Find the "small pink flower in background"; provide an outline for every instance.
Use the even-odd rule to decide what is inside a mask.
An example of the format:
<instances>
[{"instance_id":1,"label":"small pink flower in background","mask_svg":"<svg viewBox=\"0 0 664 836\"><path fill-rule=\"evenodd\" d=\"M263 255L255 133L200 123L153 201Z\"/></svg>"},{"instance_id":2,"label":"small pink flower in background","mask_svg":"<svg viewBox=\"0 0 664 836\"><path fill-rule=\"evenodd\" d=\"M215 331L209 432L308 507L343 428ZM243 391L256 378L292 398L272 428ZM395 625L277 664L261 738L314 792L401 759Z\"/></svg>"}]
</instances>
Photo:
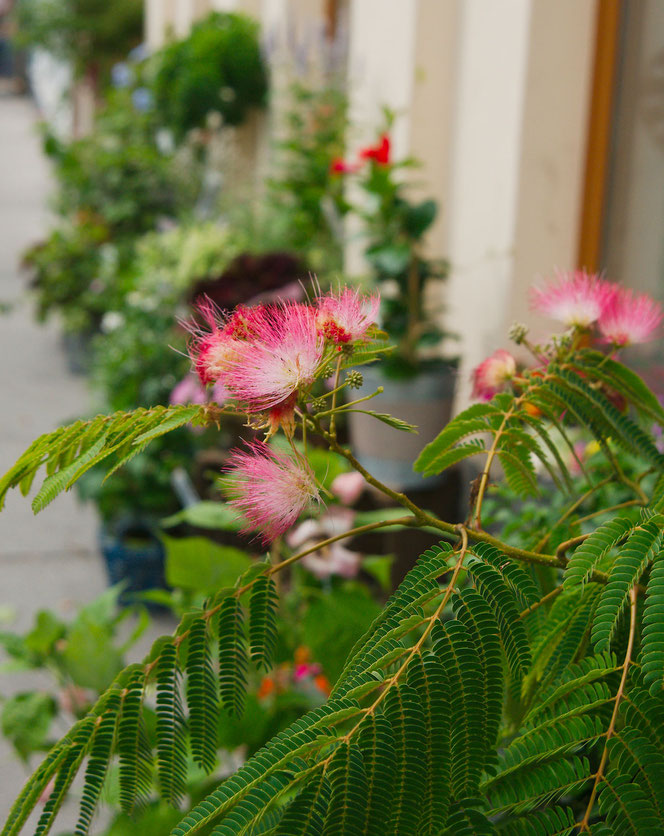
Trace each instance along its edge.
<instances>
[{"instance_id":1,"label":"small pink flower in background","mask_svg":"<svg viewBox=\"0 0 664 836\"><path fill-rule=\"evenodd\" d=\"M653 337L664 316L661 305L646 294L636 294L631 290L619 287L599 318L598 325L600 332L607 343L622 347L646 342Z\"/></svg>"},{"instance_id":2,"label":"small pink flower in background","mask_svg":"<svg viewBox=\"0 0 664 836\"><path fill-rule=\"evenodd\" d=\"M347 505L351 505L355 503L365 489L367 484L363 476L354 470L346 473L342 473L333 480L330 486L331 492L336 495L343 504Z\"/></svg>"},{"instance_id":3,"label":"small pink flower in background","mask_svg":"<svg viewBox=\"0 0 664 836\"><path fill-rule=\"evenodd\" d=\"M318 307L317 326L320 332L328 339L338 345L354 342L364 337L370 326L375 323L378 314L380 299L377 295L366 297L357 290L346 287L337 293L331 293L318 299Z\"/></svg>"},{"instance_id":4,"label":"small pink flower in background","mask_svg":"<svg viewBox=\"0 0 664 836\"><path fill-rule=\"evenodd\" d=\"M574 326L586 328L598 320L616 292L616 286L602 279L597 275L578 270L573 272L560 274L542 288L531 288L531 304L532 308L570 327Z\"/></svg>"},{"instance_id":5,"label":"small pink flower in background","mask_svg":"<svg viewBox=\"0 0 664 836\"><path fill-rule=\"evenodd\" d=\"M516 372L516 360L507 350L498 349L475 369L472 375L473 383L472 397L488 401L507 384Z\"/></svg>"},{"instance_id":6,"label":"small pink flower in background","mask_svg":"<svg viewBox=\"0 0 664 836\"><path fill-rule=\"evenodd\" d=\"M249 521L244 533L257 530L266 545L292 527L302 513L319 501L319 494L313 474L307 465L299 460L276 452L263 442L255 441L247 444L247 450L237 449L231 452L226 470L233 478L228 489L231 499L230 503Z\"/></svg>"},{"instance_id":7,"label":"small pink flower in background","mask_svg":"<svg viewBox=\"0 0 664 836\"><path fill-rule=\"evenodd\" d=\"M287 536L288 545L292 548L302 550L315 545L318 541L346 533L353 527L355 514L351 509L332 506L326 513L316 520L306 520ZM316 577L321 580L336 575L347 578L352 578L356 576L361 564L362 555L345 547L339 541L322 548L302 558L302 564Z\"/></svg>"},{"instance_id":8,"label":"small pink flower in background","mask_svg":"<svg viewBox=\"0 0 664 836\"><path fill-rule=\"evenodd\" d=\"M197 379L193 375L189 374L176 384L170 394L169 401L172 405L180 404L203 404L207 401L206 391Z\"/></svg>"}]
</instances>

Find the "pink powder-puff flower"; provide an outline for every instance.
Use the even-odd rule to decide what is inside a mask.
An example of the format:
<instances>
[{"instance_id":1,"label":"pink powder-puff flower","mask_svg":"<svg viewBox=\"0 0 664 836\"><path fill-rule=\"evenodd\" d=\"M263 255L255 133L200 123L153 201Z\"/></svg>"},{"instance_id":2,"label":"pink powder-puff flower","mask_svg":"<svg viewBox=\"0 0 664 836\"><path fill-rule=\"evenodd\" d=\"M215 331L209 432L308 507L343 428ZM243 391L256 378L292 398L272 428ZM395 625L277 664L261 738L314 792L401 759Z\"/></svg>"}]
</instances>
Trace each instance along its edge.
<instances>
[{"instance_id":1,"label":"pink powder-puff flower","mask_svg":"<svg viewBox=\"0 0 664 836\"><path fill-rule=\"evenodd\" d=\"M516 360L507 350L499 349L476 368L472 374L473 384L472 397L488 401L507 384L516 372Z\"/></svg>"},{"instance_id":2,"label":"pink powder-puff flower","mask_svg":"<svg viewBox=\"0 0 664 836\"><path fill-rule=\"evenodd\" d=\"M355 471L339 474L333 481L330 486L331 492L345 505L352 505L359 497L367 486L365 479L361 474Z\"/></svg>"},{"instance_id":3,"label":"pink powder-puff flower","mask_svg":"<svg viewBox=\"0 0 664 836\"><path fill-rule=\"evenodd\" d=\"M265 309L256 337L245 341L236 341L218 366L219 378L233 396L248 413L261 412L284 404L301 389L312 384L319 370L324 351L324 340L316 328L316 309L295 302Z\"/></svg>"},{"instance_id":4,"label":"pink powder-puff flower","mask_svg":"<svg viewBox=\"0 0 664 836\"><path fill-rule=\"evenodd\" d=\"M248 523L244 532L257 531L261 539L267 545L294 525L300 515L319 501L319 494L312 471L303 461L276 452L263 442L256 441L247 444L247 450L237 449L231 452L226 470L232 478L228 488L230 504L246 518Z\"/></svg>"},{"instance_id":5,"label":"pink powder-puff flower","mask_svg":"<svg viewBox=\"0 0 664 836\"><path fill-rule=\"evenodd\" d=\"M581 269L570 273L561 273L541 289L536 287L531 290L531 304L532 308L570 327L588 328L601 317L603 312L610 303L616 292L616 286L600 278L595 274L589 274Z\"/></svg>"},{"instance_id":6,"label":"pink powder-puff flower","mask_svg":"<svg viewBox=\"0 0 664 836\"><path fill-rule=\"evenodd\" d=\"M646 294L636 294L626 288L619 288L603 311L598 322L598 328L605 342L621 347L646 342L653 337L664 316L661 305Z\"/></svg>"},{"instance_id":7,"label":"pink powder-puff flower","mask_svg":"<svg viewBox=\"0 0 664 836\"><path fill-rule=\"evenodd\" d=\"M368 297L362 294L358 290L347 287L337 293L331 293L318 299L318 307L317 326L321 334L336 344L347 344L364 338L369 328L375 323L381 299L376 295Z\"/></svg>"}]
</instances>

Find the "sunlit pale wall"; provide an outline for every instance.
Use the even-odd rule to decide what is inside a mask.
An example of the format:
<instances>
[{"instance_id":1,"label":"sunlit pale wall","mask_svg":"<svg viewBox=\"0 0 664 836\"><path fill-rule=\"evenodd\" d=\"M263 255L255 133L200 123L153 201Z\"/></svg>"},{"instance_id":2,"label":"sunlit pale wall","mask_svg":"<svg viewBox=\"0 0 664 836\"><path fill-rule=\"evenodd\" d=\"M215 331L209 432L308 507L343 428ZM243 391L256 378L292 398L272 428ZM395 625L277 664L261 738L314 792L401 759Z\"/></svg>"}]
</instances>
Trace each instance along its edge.
<instances>
[{"instance_id":1,"label":"sunlit pale wall","mask_svg":"<svg viewBox=\"0 0 664 836\"><path fill-rule=\"evenodd\" d=\"M467 400L470 370L491 351L507 344L506 332L515 318L530 323L536 331L543 326L528 311L526 290L536 276L575 266L595 31L596 0L414 0L385 3L380 0L352 0L350 20L350 89L354 112L366 122L374 118L381 102L405 111L395 135L396 153L417 155L425 164L419 176L442 205L442 215L429 241L434 254L448 257L453 268L445 290L446 324L462 338L449 348L462 356L459 405Z\"/></svg>"},{"instance_id":2,"label":"sunlit pale wall","mask_svg":"<svg viewBox=\"0 0 664 836\"><path fill-rule=\"evenodd\" d=\"M440 216L428 239L431 255L448 257L453 269L444 291L447 328L461 336L449 349L462 357L459 405L467 401L469 371L495 348L507 345L507 329L514 319L530 323L536 333L545 326L528 311L526 290L536 276L576 265L597 5L601 0L361 0L337 2L348 25L348 82L353 129L349 139L350 151L377 134L383 104L400 113L393 134L395 156L415 155L424 165L412 174L420 196L434 196L442 206ZM325 0L147 0L149 38L158 45L170 25L179 32L210 8L237 9L257 15L266 33L323 17L330 4ZM349 252L348 267L356 270L361 264L356 247Z\"/></svg>"}]
</instances>

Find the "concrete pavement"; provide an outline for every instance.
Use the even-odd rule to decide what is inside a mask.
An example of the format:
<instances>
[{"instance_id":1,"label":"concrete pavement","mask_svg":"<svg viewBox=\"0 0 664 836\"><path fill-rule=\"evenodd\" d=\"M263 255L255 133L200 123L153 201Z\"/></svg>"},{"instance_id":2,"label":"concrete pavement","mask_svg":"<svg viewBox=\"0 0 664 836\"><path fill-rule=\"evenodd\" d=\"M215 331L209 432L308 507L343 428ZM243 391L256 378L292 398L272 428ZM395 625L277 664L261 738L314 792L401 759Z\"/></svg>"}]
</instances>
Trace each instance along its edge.
<instances>
[{"instance_id":1,"label":"concrete pavement","mask_svg":"<svg viewBox=\"0 0 664 836\"><path fill-rule=\"evenodd\" d=\"M42 156L36 126L38 115L29 99L8 96L0 97L0 311L0 343L0 472L5 472L35 437L86 411L89 405L84 380L68 374L55 322L45 327L34 323L25 277L18 272L19 255L27 246L45 236L48 222L47 210L50 187L47 161ZM82 603L90 600L105 588L104 570L96 549L96 521L93 508L79 506L74 494L63 495L35 518L31 510L29 499L12 490L0 518L0 606L3 617L0 629L26 630L38 609L50 608L65 616ZM26 771L0 737L0 823L4 818L25 779ZM0 696L36 687L39 679L29 674L0 673ZM71 820L68 815L54 832L59 834ZM9 623L5 618L6 606L13 615ZM28 824L24 832L29 833L35 829Z\"/></svg>"}]
</instances>

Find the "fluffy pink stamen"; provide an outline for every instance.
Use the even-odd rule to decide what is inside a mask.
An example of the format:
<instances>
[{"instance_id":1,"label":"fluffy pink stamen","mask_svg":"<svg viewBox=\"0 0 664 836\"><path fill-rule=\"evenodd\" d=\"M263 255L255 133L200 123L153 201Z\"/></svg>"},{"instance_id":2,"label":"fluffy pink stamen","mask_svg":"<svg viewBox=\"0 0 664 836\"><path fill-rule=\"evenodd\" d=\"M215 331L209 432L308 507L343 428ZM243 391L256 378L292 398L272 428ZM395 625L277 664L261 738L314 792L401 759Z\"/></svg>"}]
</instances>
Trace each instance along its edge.
<instances>
[{"instance_id":1,"label":"fluffy pink stamen","mask_svg":"<svg viewBox=\"0 0 664 836\"><path fill-rule=\"evenodd\" d=\"M255 441L247 444L247 450L235 449L230 455L226 470L233 477L228 491L231 498L230 504L244 516L248 522L245 532L257 531L266 545L292 527L302 513L320 499L312 471L303 461L276 452L263 442Z\"/></svg>"},{"instance_id":2,"label":"fluffy pink stamen","mask_svg":"<svg viewBox=\"0 0 664 836\"><path fill-rule=\"evenodd\" d=\"M605 341L621 347L646 342L653 337L664 316L661 305L646 294L636 294L632 291L624 288L619 288L603 312L598 322L598 327Z\"/></svg>"},{"instance_id":3,"label":"fluffy pink stamen","mask_svg":"<svg viewBox=\"0 0 664 836\"><path fill-rule=\"evenodd\" d=\"M473 372L473 388L472 397L488 401L507 384L516 372L516 360L507 350L499 349L479 365Z\"/></svg>"},{"instance_id":4,"label":"fluffy pink stamen","mask_svg":"<svg viewBox=\"0 0 664 836\"><path fill-rule=\"evenodd\" d=\"M532 308L570 327L588 327L598 320L616 293L616 286L602 279L597 275L578 270L573 272L561 274L541 288L534 287L531 291L531 302Z\"/></svg>"},{"instance_id":5,"label":"fluffy pink stamen","mask_svg":"<svg viewBox=\"0 0 664 836\"><path fill-rule=\"evenodd\" d=\"M375 323L378 313L380 302L379 296L375 295L369 297L362 295L359 291L349 288L345 288L337 293L331 293L318 299L318 309L317 326L322 334L336 344L343 344L357 341L365 336L369 328Z\"/></svg>"}]
</instances>

